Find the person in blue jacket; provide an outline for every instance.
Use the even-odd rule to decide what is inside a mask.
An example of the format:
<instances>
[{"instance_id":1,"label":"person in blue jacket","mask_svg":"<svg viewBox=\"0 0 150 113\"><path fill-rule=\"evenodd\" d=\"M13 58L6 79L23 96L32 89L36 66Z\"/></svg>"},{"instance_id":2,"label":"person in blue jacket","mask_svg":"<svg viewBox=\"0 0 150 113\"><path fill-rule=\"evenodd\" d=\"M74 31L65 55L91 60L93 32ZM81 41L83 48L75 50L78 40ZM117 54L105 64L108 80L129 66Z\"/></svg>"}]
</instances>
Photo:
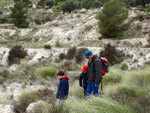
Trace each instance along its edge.
<instances>
[{"instance_id":1,"label":"person in blue jacket","mask_svg":"<svg viewBox=\"0 0 150 113\"><path fill-rule=\"evenodd\" d=\"M86 93L85 94L86 91L88 82L87 81L87 66L85 65L84 64L81 70L80 69L81 73L79 79L79 83L80 87L83 87L84 89L84 96Z\"/></svg>"},{"instance_id":2,"label":"person in blue jacket","mask_svg":"<svg viewBox=\"0 0 150 113\"><path fill-rule=\"evenodd\" d=\"M58 87L57 93L56 96L56 100L57 98L56 103L57 104L61 103L60 102L60 100L64 100L67 99L69 90L69 81L68 83L69 78L66 76L65 75L64 71L58 71L57 76L60 80Z\"/></svg>"}]
</instances>

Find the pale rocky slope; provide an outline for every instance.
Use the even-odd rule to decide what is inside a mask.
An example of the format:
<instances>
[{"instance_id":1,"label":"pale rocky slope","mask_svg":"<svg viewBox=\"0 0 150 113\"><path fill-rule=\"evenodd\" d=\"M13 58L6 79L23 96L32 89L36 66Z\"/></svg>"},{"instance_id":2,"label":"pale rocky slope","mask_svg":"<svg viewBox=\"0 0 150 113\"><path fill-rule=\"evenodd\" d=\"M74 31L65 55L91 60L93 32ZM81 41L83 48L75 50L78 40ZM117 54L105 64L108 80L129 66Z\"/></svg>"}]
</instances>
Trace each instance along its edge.
<instances>
[{"instance_id":1,"label":"pale rocky slope","mask_svg":"<svg viewBox=\"0 0 150 113\"><path fill-rule=\"evenodd\" d=\"M59 54L63 52L63 53L67 53L67 50L72 46L77 46L77 48L85 47L91 50L96 54L100 54L99 53L103 48L105 44L111 43L111 44L116 46L118 50L120 50L124 52L126 56L125 62L129 65L129 69L137 67L143 65L148 62L150 62L150 48L145 47L150 43L146 40L150 38L150 20L145 18L142 22L136 19L132 22L130 31L134 30L137 25L140 24L142 28L138 31L141 33L135 37L131 39L116 40L110 39L101 39L100 40L101 36L98 31L98 22L96 18L97 14L99 11L99 9L87 10L83 9L81 10L77 10L70 14L60 14L55 20L47 22L45 24L34 26L36 25L32 25L30 28L26 29L18 29L11 24L1 24L0 27L0 43L6 46L0 46L0 64L9 68L9 70L15 70L17 65L14 65L10 67L8 67L7 63L8 65L7 59L10 48L6 47L9 42L6 37L15 35L17 33L19 37L20 38L24 38L24 36L32 35L30 36L34 38L30 41L35 42L42 43L44 47L44 45L51 45L53 49L46 50L48 49L40 48L24 48L27 50L28 56L31 59L27 61L31 64L37 63L42 59L44 59L51 58L51 62L55 61L56 58L58 58ZM20 95L22 91L30 91L41 88L41 86L28 86L24 89L21 84L14 83L9 86L4 90L2 86L0 88L0 99L3 98L9 101L13 99L13 98L17 99L19 95ZM0 113L14 113L10 110L12 106L8 105L4 106L0 106ZM137 15L134 11L136 11L132 9L129 14L129 21L138 16ZM55 45L58 40L62 46L63 44L63 47L59 48L55 47ZM45 42L41 42L47 38L48 38L49 39ZM85 65L86 61L82 63ZM30 42L25 42L27 43L31 43ZM32 106L31 104L30 107ZM30 109L29 107L28 110Z\"/></svg>"}]
</instances>

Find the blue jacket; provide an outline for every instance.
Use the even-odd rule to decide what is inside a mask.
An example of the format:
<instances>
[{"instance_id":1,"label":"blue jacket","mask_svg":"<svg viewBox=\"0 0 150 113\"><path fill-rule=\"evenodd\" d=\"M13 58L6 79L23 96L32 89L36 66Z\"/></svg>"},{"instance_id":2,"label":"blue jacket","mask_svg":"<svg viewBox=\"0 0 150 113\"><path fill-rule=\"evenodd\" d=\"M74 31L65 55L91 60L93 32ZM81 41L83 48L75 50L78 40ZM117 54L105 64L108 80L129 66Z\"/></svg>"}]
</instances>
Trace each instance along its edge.
<instances>
[{"instance_id":1,"label":"blue jacket","mask_svg":"<svg viewBox=\"0 0 150 113\"><path fill-rule=\"evenodd\" d=\"M83 71L80 75L79 80L79 85L82 86L84 87L82 88L86 88L88 83L87 80L87 74L84 74ZM83 83L82 81L83 79Z\"/></svg>"},{"instance_id":2,"label":"blue jacket","mask_svg":"<svg viewBox=\"0 0 150 113\"><path fill-rule=\"evenodd\" d=\"M57 93L56 96L57 99L66 99L68 97L69 85L69 81L68 83L69 78L66 76L65 76L61 79L60 80Z\"/></svg>"}]
</instances>

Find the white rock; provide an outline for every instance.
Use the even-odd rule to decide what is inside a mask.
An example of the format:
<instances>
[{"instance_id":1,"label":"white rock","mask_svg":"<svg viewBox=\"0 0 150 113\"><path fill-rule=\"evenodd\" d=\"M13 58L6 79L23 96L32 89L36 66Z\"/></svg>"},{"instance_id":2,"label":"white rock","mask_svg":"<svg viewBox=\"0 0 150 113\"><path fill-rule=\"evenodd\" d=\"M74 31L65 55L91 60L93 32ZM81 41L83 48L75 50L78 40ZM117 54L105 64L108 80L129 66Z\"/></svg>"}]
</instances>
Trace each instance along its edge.
<instances>
[{"instance_id":1,"label":"white rock","mask_svg":"<svg viewBox=\"0 0 150 113\"><path fill-rule=\"evenodd\" d=\"M34 108L35 106L43 104L42 105L46 102L40 100L40 101L29 104L29 105L26 110L26 113L35 113Z\"/></svg>"},{"instance_id":2,"label":"white rock","mask_svg":"<svg viewBox=\"0 0 150 113\"><path fill-rule=\"evenodd\" d=\"M14 113L13 110L13 106L9 105L0 105L0 113Z\"/></svg>"}]
</instances>

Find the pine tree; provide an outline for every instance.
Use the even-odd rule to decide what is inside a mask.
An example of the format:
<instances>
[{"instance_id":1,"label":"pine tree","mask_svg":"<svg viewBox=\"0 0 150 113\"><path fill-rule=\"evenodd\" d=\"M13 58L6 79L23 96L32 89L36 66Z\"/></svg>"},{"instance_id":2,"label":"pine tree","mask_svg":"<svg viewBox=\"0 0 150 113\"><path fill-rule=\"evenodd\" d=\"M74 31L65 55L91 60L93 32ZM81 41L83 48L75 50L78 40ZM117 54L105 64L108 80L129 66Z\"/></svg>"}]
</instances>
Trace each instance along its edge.
<instances>
[{"instance_id":1,"label":"pine tree","mask_svg":"<svg viewBox=\"0 0 150 113\"><path fill-rule=\"evenodd\" d=\"M31 1L29 0L14 0L14 2L21 1L25 3L25 6L27 6L31 4Z\"/></svg>"},{"instance_id":2,"label":"pine tree","mask_svg":"<svg viewBox=\"0 0 150 113\"><path fill-rule=\"evenodd\" d=\"M12 20L13 18L13 23L19 28L27 28L29 26L29 22L27 20L27 13L28 11L25 7L25 3L21 1L16 1L14 7L15 8L11 8L12 13L11 14Z\"/></svg>"},{"instance_id":3,"label":"pine tree","mask_svg":"<svg viewBox=\"0 0 150 113\"><path fill-rule=\"evenodd\" d=\"M126 10L123 3L117 0L110 0L110 1L104 4L104 8L99 15L98 20L99 18L99 31L102 35L104 37L108 37L106 38L112 37L116 37L121 36L124 31L128 29L129 25L128 23L124 23L124 19L125 21L128 17L128 10Z\"/></svg>"}]
</instances>

